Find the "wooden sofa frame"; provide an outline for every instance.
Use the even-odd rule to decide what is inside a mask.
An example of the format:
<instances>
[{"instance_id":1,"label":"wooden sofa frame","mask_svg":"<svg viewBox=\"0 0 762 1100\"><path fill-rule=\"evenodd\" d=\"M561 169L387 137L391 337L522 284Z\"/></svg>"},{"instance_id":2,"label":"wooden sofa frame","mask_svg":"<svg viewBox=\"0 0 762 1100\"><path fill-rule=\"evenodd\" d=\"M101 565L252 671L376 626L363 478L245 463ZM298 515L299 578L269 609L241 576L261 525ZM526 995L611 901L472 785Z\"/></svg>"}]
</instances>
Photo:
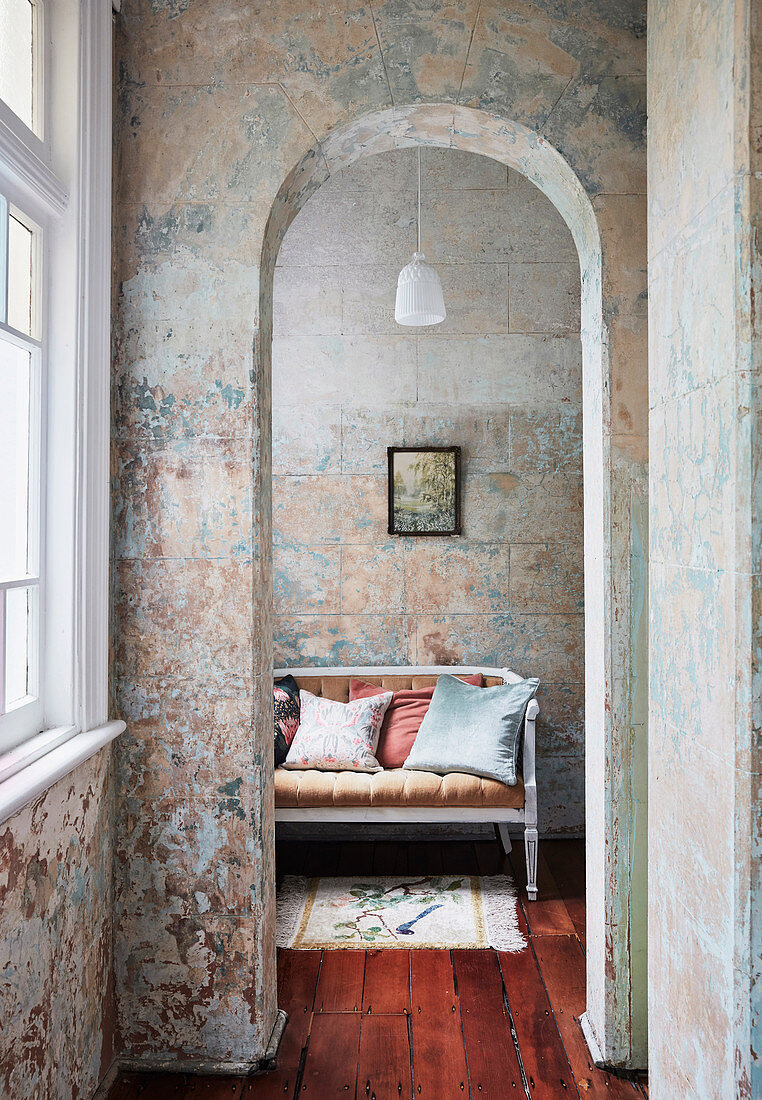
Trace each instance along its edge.
<instances>
[{"instance_id":1,"label":"wooden sofa frame","mask_svg":"<svg viewBox=\"0 0 762 1100\"><path fill-rule=\"evenodd\" d=\"M493 808L489 810L489 823L494 824L506 855L511 851L510 826L522 825L524 830L527 876L527 892L529 900L537 899L537 867L538 843L537 794L535 762L535 723L540 711L537 701L533 698L526 709L523 733L523 760L522 773L525 790L524 809ZM477 807L325 807L275 808L275 822L293 822L442 823L485 822L485 810ZM408 675L413 676L480 673L485 676L500 677L507 684L522 682L522 678L508 668L470 666L388 666L326 667L318 666L276 669L273 674L276 678L290 674L296 677L348 677Z\"/></svg>"}]
</instances>

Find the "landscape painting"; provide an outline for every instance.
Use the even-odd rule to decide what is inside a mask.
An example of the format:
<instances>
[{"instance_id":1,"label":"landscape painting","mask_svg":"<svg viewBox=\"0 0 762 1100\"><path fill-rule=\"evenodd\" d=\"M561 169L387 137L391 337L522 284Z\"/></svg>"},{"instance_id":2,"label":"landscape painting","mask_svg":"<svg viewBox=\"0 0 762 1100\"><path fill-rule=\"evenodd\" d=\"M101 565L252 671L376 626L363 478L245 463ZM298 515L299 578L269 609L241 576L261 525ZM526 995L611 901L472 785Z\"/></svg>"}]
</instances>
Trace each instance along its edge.
<instances>
[{"instance_id":1,"label":"landscape painting","mask_svg":"<svg viewBox=\"0 0 762 1100\"><path fill-rule=\"evenodd\" d=\"M389 486L389 533L400 535L460 535L460 447L404 448L389 447L388 452Z\"/></svg>"}]
</instances>

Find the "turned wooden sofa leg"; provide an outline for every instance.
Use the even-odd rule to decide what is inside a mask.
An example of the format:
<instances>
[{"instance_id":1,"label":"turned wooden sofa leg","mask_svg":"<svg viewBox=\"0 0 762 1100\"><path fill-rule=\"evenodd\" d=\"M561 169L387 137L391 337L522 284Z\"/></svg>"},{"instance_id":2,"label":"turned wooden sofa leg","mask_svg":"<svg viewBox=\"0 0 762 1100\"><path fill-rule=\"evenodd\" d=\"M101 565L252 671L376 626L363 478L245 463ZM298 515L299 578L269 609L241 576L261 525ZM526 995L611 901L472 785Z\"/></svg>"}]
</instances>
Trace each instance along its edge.
<instances>
[{"instance_id":1,"label":"turned wooden sofa leg","mask_svg":"<svg viewBox=\"0 0 762 1100\"><path fill-rule=\"evenodd\" d=\"M530 827L525 828L525 845L527 876L527 888L528 900L533 901L537 901L537 869L538 847L538 828Z\"/></svg>"},{"instance_id":2,"label":"turned wooden sofa leg","mask_svg":"<svg viewBox=\"0 0 762 1100\"><path fill-rule=\"evenodd\" d=\"M504 853L505 855L509 855L512 849L508 825L507 823L502 822L500 823L496 823L495 828Z\"/></svg>"}]
</instances>

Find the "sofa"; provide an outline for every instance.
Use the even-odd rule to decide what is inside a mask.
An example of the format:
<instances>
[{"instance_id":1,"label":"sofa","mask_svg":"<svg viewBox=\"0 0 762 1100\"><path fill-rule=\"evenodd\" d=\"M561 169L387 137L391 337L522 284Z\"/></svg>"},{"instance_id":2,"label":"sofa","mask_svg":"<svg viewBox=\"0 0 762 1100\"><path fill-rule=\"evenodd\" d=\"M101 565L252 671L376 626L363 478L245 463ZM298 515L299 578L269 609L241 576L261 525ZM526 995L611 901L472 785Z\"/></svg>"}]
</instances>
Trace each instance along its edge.
<instances>
[{"instance_id":1,"label":"sofa","mask_svg":"<svg viewBox=\"0 0 762 1100\"><path fill-rule=\"evenodd\" d=\"M535 723L540 711L536 699L530 700L524 717L521 773L515 786L508 786L496 780L454 771L442 776L429 772L395 768L373 773L349 771L291 770L275 768L275 821L280 822L382 822L449 823L478 822L495 824L506 855L511 849L510 828L523 825L527 868L527 893L530 900L536 900L538 839L535 761ZM301 689L335 701L348 702L351 679L358 678L392 691L434 686L440 674L482 674L484 687L522 681L512 670L477 666L431 666L427 667L306 667L275 670L275 678L291 674Z\"/></svg>"}]
</instances>

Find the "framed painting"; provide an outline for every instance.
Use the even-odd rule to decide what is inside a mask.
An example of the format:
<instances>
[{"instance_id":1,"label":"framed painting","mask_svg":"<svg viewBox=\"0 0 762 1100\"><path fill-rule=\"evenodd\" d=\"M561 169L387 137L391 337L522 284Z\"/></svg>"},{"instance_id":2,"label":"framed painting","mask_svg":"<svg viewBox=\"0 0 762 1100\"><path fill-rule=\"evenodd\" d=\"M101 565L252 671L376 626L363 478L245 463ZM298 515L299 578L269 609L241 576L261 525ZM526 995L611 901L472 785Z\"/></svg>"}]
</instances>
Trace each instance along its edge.
<instances>
[{"instance_id":1,"label":"framed painting","mask_svg":"<svg viewBox=\"0 0 762 1100\"><path fill-rule=\"evenodd\" d=\"M388 498L389 534L402 535L452 536L461 534L460 471L460 447L388 447Z\"/></svg>"}]
</instances>

